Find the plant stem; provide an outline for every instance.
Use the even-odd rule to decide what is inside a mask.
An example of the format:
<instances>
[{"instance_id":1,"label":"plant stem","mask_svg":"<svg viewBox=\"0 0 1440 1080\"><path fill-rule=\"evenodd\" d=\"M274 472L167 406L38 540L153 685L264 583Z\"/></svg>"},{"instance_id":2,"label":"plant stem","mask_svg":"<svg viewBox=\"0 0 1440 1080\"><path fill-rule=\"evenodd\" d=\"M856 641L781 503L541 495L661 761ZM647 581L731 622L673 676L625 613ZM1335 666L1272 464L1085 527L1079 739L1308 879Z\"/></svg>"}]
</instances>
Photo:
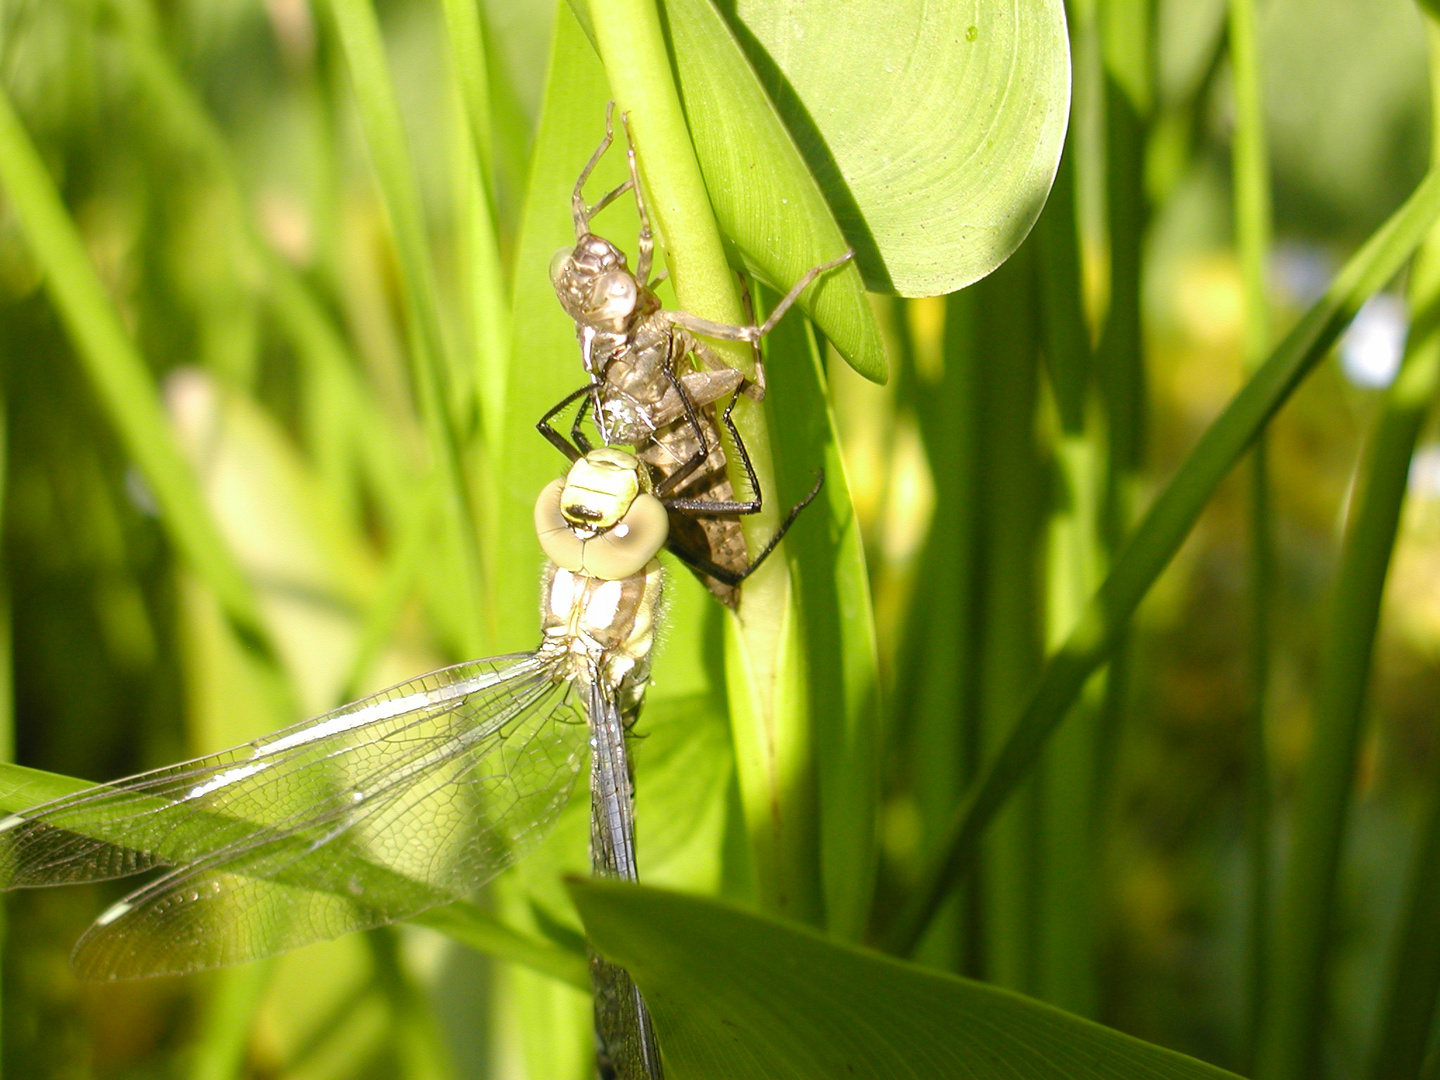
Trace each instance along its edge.
<instances>
[{"instance_id":1,"label":"plant stem","mask_svg":"<svg viewBox=\"0 0 1440 1080\"><path fill-rule=\"evenodd\" d=\"M738 617L726 623L727 677L741 794L762 906L771 911L814 922L821 918L819 872L815 841L814 784L802 627L786 559L778 551L745 582ZM748 323L689 137L655 0L596 0L589 7L597 43L620 112L629 117L649 202L681 308L700 317L734 325ZM754 552L771 536L779 521L773 462L763 410L743 398L733 415L767 498L765 512L745 518L746 543ZM728 364L750 371L749 347L716 343ZM733 475L738 467L738 455L728 453Z\"/></svg>"},{"instance_id":2,"label":"plant stem","mask_svg":"<svg viewBox=\"0 0 1440 1080\"><path fill-rule=\"evenodd\" d=\"M1440 383L1440 229L1434 229L1417 255L1410 281L1411 330L1400 371L1386 393L1343 543L1315 697L1312 745L1297 792L1289 864L1278 906L1275 939L1255 1071L1260 1080L1296 1080L1312 1074L1323 1029L1328 982L1328 955L1346 820L1353 790L1376 630L1415 444ZM1430 22L1432 76L1440 82L1440 36ZM1440 135L1440 110L1437 106L1431 124Z\"/></svg>"},{"instance_id":3,"label":"plant stem","mask_svg":"<svg viewBox=\"0 0 1440 1080\"><path fill-rule=\"evenodd\" d=\"M1247 724L1246 838L1249 896L1246 955L1247 1030L1244 1041L1247 1059L1252 1054L1266 992L1270 860L1270 783L1266 734L1271 649L1271 615L1274 568L1266 436L1262 431L1255 440L1250 459L1250 696ZM1235 127L1232 147L1236 242L1244 290L1244 366L1249 376L1263 360L1271 342L1267 276L1271 237L1271 213L1262 90L1257 49L1253 0L1229 0L1229 46L1235 103Z\"/></svg>"}]
</instances>

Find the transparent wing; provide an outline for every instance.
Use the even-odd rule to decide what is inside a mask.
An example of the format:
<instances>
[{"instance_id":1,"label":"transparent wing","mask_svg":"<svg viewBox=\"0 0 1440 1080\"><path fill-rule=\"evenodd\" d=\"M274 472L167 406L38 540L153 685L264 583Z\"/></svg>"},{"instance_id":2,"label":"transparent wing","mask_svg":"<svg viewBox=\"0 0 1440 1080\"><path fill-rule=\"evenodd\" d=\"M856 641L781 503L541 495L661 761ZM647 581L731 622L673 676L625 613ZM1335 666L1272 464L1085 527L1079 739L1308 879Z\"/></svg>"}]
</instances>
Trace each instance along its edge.
<instances>
[{"instance_id":1,"label":"transparent wing","mask_svg":"<svg viewBox=\"0 0 1440 1080\"><path fill-rule=\"evenodd\" d=\"M447 667L232 750L85 790L0 821L0 888L110 879L161 866L173 867L105 912L79 942L73 962L82 975L99 979L191 971L250 960L351 931L387 923L471 892L538 841L565 803L587 754L584 714L550 664L526 654Z\"/></svg>"}]
</instances>

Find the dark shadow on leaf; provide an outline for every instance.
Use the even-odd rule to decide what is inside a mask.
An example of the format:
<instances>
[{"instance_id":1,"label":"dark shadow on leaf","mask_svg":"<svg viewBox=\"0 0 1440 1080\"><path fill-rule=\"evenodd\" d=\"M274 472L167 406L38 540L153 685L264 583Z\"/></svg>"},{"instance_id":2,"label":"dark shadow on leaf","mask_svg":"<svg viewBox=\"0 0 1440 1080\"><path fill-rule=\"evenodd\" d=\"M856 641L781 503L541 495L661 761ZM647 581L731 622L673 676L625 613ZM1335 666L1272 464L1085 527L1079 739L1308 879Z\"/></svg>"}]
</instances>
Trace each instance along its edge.
<instances>
[{"instance_id":1,"label":"dark shadow on leaf","mask_svg":"<svg viewBox=\"0 0 1440 1080\"><path fill-rule=\"evenodd\" d=\"M856 261L868 290L894 294L895 288L881 251L817 124L784 73L738 16L735 0L714 0L714 6L731 30L808 167L848 243L856 251Z\"/></svg>"}]
</instances>

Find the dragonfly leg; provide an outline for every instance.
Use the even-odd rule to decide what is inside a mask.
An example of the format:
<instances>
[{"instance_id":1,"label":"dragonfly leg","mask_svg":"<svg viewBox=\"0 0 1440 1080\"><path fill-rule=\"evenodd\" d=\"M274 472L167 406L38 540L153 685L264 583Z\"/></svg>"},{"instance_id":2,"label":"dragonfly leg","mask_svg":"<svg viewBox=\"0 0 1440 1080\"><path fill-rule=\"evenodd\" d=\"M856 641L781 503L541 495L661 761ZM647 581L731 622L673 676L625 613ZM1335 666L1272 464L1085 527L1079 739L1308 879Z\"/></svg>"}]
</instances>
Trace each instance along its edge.
<instances>
[{"instance_id":1,"label":"dragonfly leg","mask_svg":"<svg viewBox=\"0 0 1440 1080\"><path fill-rule=\"evenodd\" d=\"M577 399L584 397L588 401L588 396L592 389L592 384L588 383L569 394L551 409L537 422L536 427L540 434L572 462L576 461L588 451L588 446L583 446L583 435L572 443L567 441L550 423L554 419ZM575 426L572 426L571 434L573 439L577 435L578 418Z\"/></svg>"},{"instance_id":2,"label":"dragonfly leg","mask_svg":"<svg viewBox=\"0 0 1440 1080\"><path fill-rule=\"evenodd\" d=\"M738 571L720 566L711 560L672 542L669 548L682 562L728 586L736 587L758 569L775 549L803 510L813 501L823 486L824 476L822 470L810 492L790 510L780 526L756 557L742 570Z\"/></svg>"},{"instance_id":3,"label":"dragonfly leg","mask_svg":"<svg viewBox=\"0 0 1440 1080\"><path fill-rule=\"evenodd\" d=\"M614 106L613 100L607 106L605 128L605 133L600 143L580 173L572 192L572 214L577 242L589 233L589 221L628 189L630 184L628 180L607 194L593 206L587 206L582 189L600 160L613 142L613 127L612 118Z\"/></svg>"},{"instance_id":4,"label":"dragonfly leg","mask_svg":"<svg viewBox=\"0 0 1440 1080\"><path fill-rule=\"evenodd\" d=\"M627 162L629 173L629 184L633 193L639 219L638 250L637 264L634 275L638 282L645 283L649 276L653 261L653 236L638 175L637 160L628 112L621 114L622 124L625 128L627 145Z\"/></svg>"},{"instance_id":5,"label":"dragonfly leg","mask_svg":"<svg viewBox=\"0 0 1440 1080\"><path fill-rule=\"evenodd\" d=\"M853 249L831 261L810 269L781 300L763 324L758 325L740 326L718 323L696 317L680 311L665 311L665 317L674 323L694 333L721 340L747 341L754 342L768 334L809 285L820 275L841 265L854 257Z\"/></svg>"},{"instance_id":6,"label":"dragonfly leg","mask_svg":"<svg viewBox=\"0 0 1440 1080\"><path fill-rule=\"evenodd\" d=\"M763 496L755 470L747 449L731 416L741 391L736 391L719 418L730 433L736 451L754 497L748 500L713 501L705 500L661 500L669 508L687 510L697 513L718 516L738 516L756 513L763 509Z\"/></svg>"},{"instance_id":7,"label":"dragonfly leg","mask_svg":"<svg viewBox=\"0 0 1440 1080\"><path fill-rule=\"evenodd\" d=\"M663 369L666 378L677 392L688 423L697 443L697 449L677 470L666 477L656 486L654 494L663 501L668 494L678 488L709 458L711 449L693 401L687 389L675 372L668 359Z\"/></svg>"},{"instance_id":8,"label":"dragonfly leg","mask_svg":"<svg viewBox=\"0 0 1440 1080\"><path fill-rule=\"evenodd\" d=\"M582 454L588 454L593 447L581 428L587 414L590 410L595 399L593 382L590 388L593 392L582 397L580 405L576 412L570 431L571 439L574 445L581 450Z\"/></svg>"}]
</instances>

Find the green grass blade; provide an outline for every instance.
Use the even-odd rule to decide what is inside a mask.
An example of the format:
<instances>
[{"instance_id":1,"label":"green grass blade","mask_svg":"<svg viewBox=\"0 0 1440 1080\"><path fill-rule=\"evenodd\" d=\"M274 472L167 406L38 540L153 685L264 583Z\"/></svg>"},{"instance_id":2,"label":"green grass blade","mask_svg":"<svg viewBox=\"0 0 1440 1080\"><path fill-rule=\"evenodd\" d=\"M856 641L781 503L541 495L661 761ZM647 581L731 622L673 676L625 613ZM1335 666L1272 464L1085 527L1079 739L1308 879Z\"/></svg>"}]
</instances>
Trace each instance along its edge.
<instances>
[{"instance_id":1,"label":"green grass blade","mask_svg":"<svg viewBox=\"0 0 1440 1080\"><path fill-rule=\"evenodd\" d=\"M467 628L462 648L470 655L480 655L484 638L480 615L484 605L478 525L462 460L462 440L455 414L460 397L456 368L447 358L422 207L378 22L370 0L330 0L329 6L346 58L372 163L397 249L413 379L433 464L441 476L444 505L450 518L449 540L459 546L458 570L466 579L454 590L460 625Z\"/></svg>"},{"instance_id":2,"label":"green grass blade","mask_svg":"<svg viewBox=\"0 0 1440 1080\"><path fill-rule=\"evenodd\" d=\"M1064 647L1047 662L1023 715L957 814L943 844L929 858L914 897L887 935L887 944L897 952L909 952L951 885L969 869L983 831L1014 788L1030 771L1044 745L1094 671L1105 661L1124 633L1133 612L1178 549L1222 479L1285 400L1320 360L1366 298L1392 279L1440 214L1440 170L1430 172L1411 196L1347 263L1325 294L1302 319L1207 430L1140 522Z\"/></svg>"},{"instance_id":3,"label":"green grass blade","mask_svg":"<svg viewBox=\"0 0 1440 1080\"><path fill-rule=\"evenodd\" d=\"M1050 385L1060 425L1052 446L1056 491L1052 499L1047 544L1046 649L1059 647L1082 614L1084 604L1102 579L1105 562L1101 506L1104 445L1093 402L1094 362L1084 311L1075 188L1076 148L1072 126L1051 193L1034 233L1038 249L1039 302ZM1097 990L1094 923L1098 892L1095 886L1099 692L1105 688L1096 680L1054 740L1043 765L1037 939L1037 991L1049 1002L1088 1017L1096 1012Z\"/></svg>"},{"instance_id":4,"label":"green grass blade","mask_svg":"<svg viewBox=\"0 0 1440 1080\"><path fill-rule=\"evenodd\" d=\"M824 470L824 488L787 535L805 618L805 643L810 671L824 674L810 684L816 750L820 858L826 929L834 938L857 941L867 924L875 877L882 720L874 620L863 546L815 335L801 319L782 320L767 343L767 401L783 438L777 441L777 473L781 484L772 497L789 507L810 489L820 468Z\"/></svg>"},{"instance_id":5,"label":"green grass blade","mask_svg":"<svg viewBox=\"0 0 1440 1080\"><path fill-rule=\"evenodd\" d=\"M230 1080L242 1076L250 1046L251 1029L254 1018L274 971L274 962L264 961L224 971L218 974L201 1010L188 1080Z\"/></svg>"},{"instance_id":6,"label":"green grass blade","mask_svg":"<svg viewBox=\"0 0 1440 1080\"><path fill-rule=\"evenodd\" d=\"M38 262L45 270L47 289L74 342L79 357L109 419L153 494L169 537L218 597L229 619L248 640L273 656L251 587L216 528L165 417L150 372L126 332L87 255L78 232L6 94L0 90L0 181Z\"/></svg>"},{"instance_id":7,"label":"green grass blade","mask_svg":"<svg viewBox=\"0 0 1440 1080\"><path fill-rule=\"evenodd\" d=\"M1297 791L1287 871L1278 903L1275 936L1256 1058L1255 1075L1262 1080L1299 1080L1313 1074L1325 1025L1329 954L1345 825L1354 786L1377 625L1416 442L1440 385L1440 229L1434 228L1417 254L1409 285L1411 327L1402 367L1387 392L1372 435L1342 547L1315 694L1313 735ZM1431 20L1432 77L1440 81L1440 32ZM1436 105L1432 124L1440 135L1440 105ZM1440 164L1440 151L1432 151L1432 160Z\"/></svg>"},{"instance_id":8,"label":"green grass blade","mask_svg":"<svg viewBox=\"0 0 1440 1080\"><path fill-rule=\"evenodd\" d=\"M1418 843L1405 908L1392 954L1390 979L1370 1073L1371 1080L1413 1080L1420 1075L1440 994L1440 908L1434 901L1440 893L1440 794L1432 796L1429 819L1424 825Z\"/></svg>"},{"instance_id":9,"label":"green grass blade","mask_svg":"<svg viewBox=\"0 0 1440 1080\"><path fill-rule=\"evenodd\" d=\"M1250 648L1246 798L1246 844L1248 860L1248 907L1246 951L1247 1053L1252 1053L1266 991L1270 865L1270 779L1266 735L1272 645L1271 620L1274 562L1266 440L1264 431L1257 436L1251 453L1249 562ZM1244 291L1244 356L1246 373L1252 373L1263 360L1271 344L1267 271L1270 263L1271 232L1270 182L1253 0L1229 0L1229 51L1235 99L1232 175L1235 209L1235 233Z\"/></svg>"}]
</instances>

